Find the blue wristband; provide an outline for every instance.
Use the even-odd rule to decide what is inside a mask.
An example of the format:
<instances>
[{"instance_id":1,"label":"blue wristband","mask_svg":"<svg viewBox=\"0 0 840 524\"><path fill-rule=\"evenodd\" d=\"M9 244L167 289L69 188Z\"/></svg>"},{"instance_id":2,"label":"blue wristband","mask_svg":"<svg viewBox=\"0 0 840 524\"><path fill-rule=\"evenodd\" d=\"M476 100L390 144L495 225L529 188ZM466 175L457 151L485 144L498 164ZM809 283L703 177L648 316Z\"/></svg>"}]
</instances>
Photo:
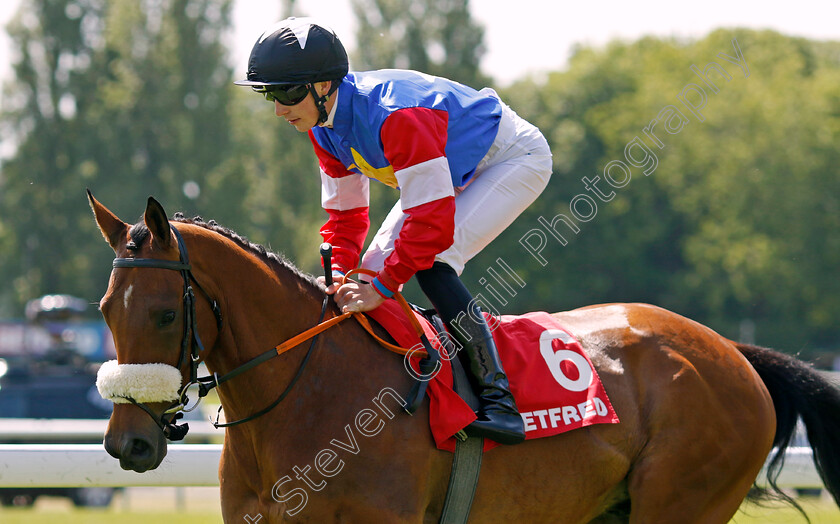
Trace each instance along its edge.
<instances>
[{"instance_id":1,"label":"blue wristband","mask_svg":"<svg viewBox=\"0 0 840 524\"><path fill-rule=\"evenodd\" d=\"M392 298L395 293L383 285L378 278L379 277L375 277L371 282L374 287L383 297L388 298Z\"/></svg>"}]
</instances>

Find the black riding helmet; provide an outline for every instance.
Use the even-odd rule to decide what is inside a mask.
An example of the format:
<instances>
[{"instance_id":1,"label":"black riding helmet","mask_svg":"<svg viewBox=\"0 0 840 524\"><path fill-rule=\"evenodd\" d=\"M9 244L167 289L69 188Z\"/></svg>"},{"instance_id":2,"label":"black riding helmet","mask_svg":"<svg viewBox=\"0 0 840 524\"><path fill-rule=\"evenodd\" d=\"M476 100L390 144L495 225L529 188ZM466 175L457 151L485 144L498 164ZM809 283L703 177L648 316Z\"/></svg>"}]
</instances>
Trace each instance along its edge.
<instances>
[{"instance_id":1,"label":"black riding helmet","mask_svg":"<svg viewBox=\"0 0 840 524\"><path fill-rule=\"evenodd\" d=\"M347 54L339 39L331 29L311 18L299 18L291 17L276 23L265 31L259 38L252 49L248 63L247 79L235 82L236 85L251 86L255 91L264 92L276 86L308 84L320 114L319 124L327 120L327 115L324 105L328 97L338 86L338 81L346 75L349 69ZM322 81L333 81L329 93L325 96L319 96L315 90L313 84Z\"/></svg>"}]
</instances>

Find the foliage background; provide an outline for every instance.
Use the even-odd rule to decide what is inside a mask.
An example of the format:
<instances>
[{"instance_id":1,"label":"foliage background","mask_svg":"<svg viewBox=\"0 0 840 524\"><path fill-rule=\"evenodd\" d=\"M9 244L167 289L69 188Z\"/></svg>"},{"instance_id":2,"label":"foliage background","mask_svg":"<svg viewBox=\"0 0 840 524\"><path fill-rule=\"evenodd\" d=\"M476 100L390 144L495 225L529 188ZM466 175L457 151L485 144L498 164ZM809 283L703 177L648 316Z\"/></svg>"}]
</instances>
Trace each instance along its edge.
<instances>
[{"instance_id":1,"label":"foliage background","mask_svg":"<svg viewBox=\"0 0 840 524\"><path fill-rule=\"evenodd\" d=\"M709 325L730 338L752 340L817 359L836 349L840 333L840 283L835 269L840 261L840 157L840 43L808 40L771 32L726 27L697 40L645 38L577 49L567 68L542 79L524 78L499 93L518 113L541 128L554 152L554 176L543 196L467 268L463 280L505 314L540 309L555 311L599 302L640 301L661 305ZM169 210L213 219L293 259L306 271L318 272L318 230L325 217L319 205L317 167L308 140L274 118L270 105L248 90L234 87L226 49L220 44L231 25L231 0L144 0L130 3L99 0L26 0L7 30L20 54L12 80L3 86L4 111L0 118L0 138L16 143L16 152L0 168L0 317L20 317L26 300L48 293L70 293L95 303L104 292L112 254L96 230L83 192L86 187L127 222L137 219L151 193ZM495 83L477 69L483 50L483 30L469 15L467 0L353 0L359 22L358 49L350 49L354 68L406 67L446 76L478 88ZM662 133L656 170L647 177L636 167L627 186L614 190L602 183L605 164L624 157L624 149L668 104L683 108L676 97L689 82L704 85L689 66L703 68L714 60L732 75L731 81L712 75L721 91L709 94L703 123L687 112L689 122L676 134ZM544 267L519 243L525 234L559 214L568 214L571 199L587 192L582 178L601 175L601 189L616 192L608 202L598 201L597 215L566 236L565 246L550 236L541 255L549 262ZM496 297L487 286L499 257L527 284L513 296L495 285ZM398 197L389 187L372 185L372 218L375 225ZM718 54L734 55L732 40L736 38L750 70L748 77ZM410 299L423 302L415 287L409 286ZM287 0L286 13L302 14Z\"/></svg>"}]
</instances>

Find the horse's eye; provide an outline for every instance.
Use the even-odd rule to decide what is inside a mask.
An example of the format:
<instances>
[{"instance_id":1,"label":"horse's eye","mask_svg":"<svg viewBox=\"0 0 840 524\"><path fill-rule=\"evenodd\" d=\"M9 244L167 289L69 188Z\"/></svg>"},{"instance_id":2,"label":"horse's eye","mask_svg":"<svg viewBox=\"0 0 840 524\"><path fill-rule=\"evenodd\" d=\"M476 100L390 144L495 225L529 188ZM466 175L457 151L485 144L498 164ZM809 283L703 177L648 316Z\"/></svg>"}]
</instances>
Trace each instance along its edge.
<instances>
[{"instance_id":1,"label":"horse's eye","mask_svg":"<svg viewBox=\"0 0 840 524\"><path fill-rule=\"evenodd\" d=\"M162 314L160 322L160 326L163 327L167 326L173 323L176 317L175 311L171 310L167 310Z\"/></svg>"}]
</instances>

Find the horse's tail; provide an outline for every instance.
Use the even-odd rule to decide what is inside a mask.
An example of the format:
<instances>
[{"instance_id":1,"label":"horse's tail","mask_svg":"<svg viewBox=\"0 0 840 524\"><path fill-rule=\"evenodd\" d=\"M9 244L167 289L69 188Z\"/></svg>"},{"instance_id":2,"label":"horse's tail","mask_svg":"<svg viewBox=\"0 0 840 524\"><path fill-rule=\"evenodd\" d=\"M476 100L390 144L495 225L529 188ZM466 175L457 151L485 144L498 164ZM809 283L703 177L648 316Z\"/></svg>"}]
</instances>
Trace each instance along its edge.
<instances>
[{"instance_id":1,"label":"horse's tail","mask_svg":"<svg viewBox=\"0 0 840 524\"><path fill-rule=\"evenodd\" d=\"M803 421L812 450L816 468L826 488L840 506L840 416L840 387L822 374L803 362L789 355L768 349L737 343L737 347L756 370L769 392L775 407L777 426L773 444L777 449L767 466L767 479L774 492L782 495L776 483L784 462L785 451L794 436L798 417ZM782 494L783 499L791 500Z\"/></svg>"}]
</instances>

